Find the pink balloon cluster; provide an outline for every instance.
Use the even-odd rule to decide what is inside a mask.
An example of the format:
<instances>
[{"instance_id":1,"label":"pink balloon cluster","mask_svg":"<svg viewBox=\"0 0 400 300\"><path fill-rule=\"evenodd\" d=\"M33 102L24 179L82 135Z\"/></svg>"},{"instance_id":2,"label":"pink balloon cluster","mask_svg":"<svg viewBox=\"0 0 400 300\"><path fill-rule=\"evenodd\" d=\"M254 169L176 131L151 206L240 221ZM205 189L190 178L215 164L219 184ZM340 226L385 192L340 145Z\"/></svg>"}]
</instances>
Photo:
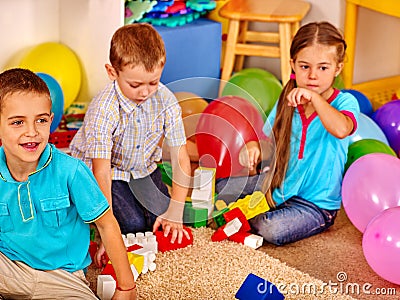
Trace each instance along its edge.
<instances>
[{"instance_id":1,"label":"pink balloon cluster","mask_svg":"<svg viewBox=\"0 0 400 300\"><path fill-rule=\"evenodd\" d=\"M400 188L399 180L400 176L400 159L391 155L383 153L371 153L361 157L351 164L344 177L342 185L342 196L343 206L346 213L350 220L357 229L364 233L363 238L363 248L364 254L369 264L374 271L383 278L400 285L400 273L398 269L400 262Z\"/></svg>"}]
</instances>

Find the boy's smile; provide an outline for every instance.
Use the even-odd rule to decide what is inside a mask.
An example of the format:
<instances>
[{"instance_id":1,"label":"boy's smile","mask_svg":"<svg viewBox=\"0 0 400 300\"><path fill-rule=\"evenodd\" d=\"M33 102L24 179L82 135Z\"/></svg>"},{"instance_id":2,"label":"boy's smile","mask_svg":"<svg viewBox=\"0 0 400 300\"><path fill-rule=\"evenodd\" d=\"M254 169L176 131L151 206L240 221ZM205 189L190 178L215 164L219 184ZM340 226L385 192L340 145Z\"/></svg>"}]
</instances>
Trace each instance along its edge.
<instances>
[{"instance_id":1,"label":"boy's smile","mask_svg":"<svg viewBox=\"0 0 400 300\"><path fill-rule=\"evenodd\" d=\"M47 144L50 132L50 126L54 116L51 112L51 101L47 96L34 93L15 93L8 96L4 99L2 111L0 117L0 136L7 159L7 164L13 176L21 172L25 173L35 171L39 158Z\"/></svg>"}]
</instances>

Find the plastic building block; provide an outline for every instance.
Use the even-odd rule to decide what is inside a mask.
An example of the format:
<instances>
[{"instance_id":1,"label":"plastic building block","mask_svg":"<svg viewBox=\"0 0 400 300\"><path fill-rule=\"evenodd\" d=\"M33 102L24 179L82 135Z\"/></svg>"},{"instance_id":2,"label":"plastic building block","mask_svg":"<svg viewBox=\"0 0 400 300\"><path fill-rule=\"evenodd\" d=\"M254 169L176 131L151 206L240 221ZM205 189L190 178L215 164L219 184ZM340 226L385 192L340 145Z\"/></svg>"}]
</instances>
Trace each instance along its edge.
<instances>
[{"instance_id":1,"label":"plastic building block","mask_svg":"<svg viewBox=\"0 0 400 300\"><path fill-rule=\"evenodd\" d=\"M236 207L223 214L223 216L225 220L227 223L234 219L234 218L238 218L242 224L242 226L241 231L246 232L251 230L251 228L244 213L240 209Z\"/></svg>"},{"instance_id":2,"label":"plastic building block","mask_svg":"<svg viewBox=\"0 0 400 300\"><path fill-rule=\"evenodd\" d=\"M213 234L211 238L212 241L215 242L224 240L238 232L241 229L242 225L241 220L240 222L239 218L234 218L234 219L228 222L224 225L218 228Z\"/></svg>"},{"instance_id":3,"label":"plastic building block","mask_svg":"<svg viewBox=\"0 0 400 300\"><path fill-rule=\"evenodd\" d=\"M259 191L257 191L253 193L253 194L245 196L245 197L229 204L228 208L232 210L232 209L237 207L241 209L247 219L250 219L254 217L259 214L263 213L270 210L270 208L268 204L264 194Z\"/></svg>"},{"instance_id":4,"label":"plastic building block","mask_svg":"<svg viewBox=\"0 0 400 300\"><path fill-rule=\"evenodd\" d=\"M185 224L186 224L195 228L207 226L208 214L208 209L204 208L196 208L192 206L192 203L185 203L183 220Z\"/></svg>"},{"instance_id":5,"label":"plastic building block","mask_svg":"<svg viewBox=\"0 0 400 300\"><path fill-rule=\"evenodd\" d=\"M212 216L217 226L217 227L221 227L222 225L226 224L225 218L224 218L223 214L229 211L229 210L227 207L219 211L213 211Z\"/></svg>"},{"instance_id":6,"label":"plastic building block","mask_svg":"<svg viewBox=\"0 0 400 300\"><path fill-rule=\"evenodd\" d=\"M171 233L166 237L164 236L164 232L160 230L155 232L155 237L156 235L158 245L158 249L160 252L164 252L168 251L175 250L186 247L193 244L193 236L191 231L189 227L184 226L184 228L188 233L190 237L190 239L188 239L184 236L181 243L179 244L176 239L174 243L171 243Z\"/></svg>"},{"instance_id":7,"label":"plastic building block","mask_svg":"<svg viewBox=\"0 0 400 300\"><path fill-rule=\"evenodd\" d=\"M111 300L116 288L116 282L112 276L110 275L98 275L97 280L97 293L98 297L102 300Z\"/></svg>"},{"instance_id":8,"label":"plastic building block","mask_svg":"<svg viewBox=\"0 0 400 300\"><path fill-rule=\"evenodd\" d=\"M139 274L142 272L145 262L145 257L142 255L137 254L132 252L128 252L127 254L128 256L128 260L130 264L130 265L134 265L136 269ZM138 251L137 249L136 251Z\"/></svg>"},{"instance_id":9,"label":"plastic building block","mask_svg":"<svg viewBox=\"0 0 400 300\"><path fill-rule=\"evenodd\" d=\"M285 298L275 285L268 281L260 277L259 277L252 273L250 273L245 280L237 292L234 298L241 300L281 300Z\"/></svg>"},{"instance_id":10,"label":"plastic building block","mask_svg":"<svg viewBox=\"0 0 400 300\"><path fill-rule=\"evenodd\" d=\"M200 167L195 170L194 175L193 188L191 196L192 206L195 208L202 208L208 210L208 215L210 218L212 213L214 204L213 205L214 200L215 188L215 180L216 168L208 168Z\"/></svg>"},{"instance_id":11,"label":"plastic building block","mask_svg":"<svg viewBox=\"0 0 400 300\"><path fill-rule=\"evenodd\" d=\"M223 208L227 208L227 205L224 200L218 199L220 200L215 201L215 208L219 211L225 209Z\"/></svg>"},{"instance_id":12,"label":"plastic building block","mask_svg":"<svg viewBox=\"0 0 400 300\"><path fill-rule=\"evenodd\" d=\"M231 242L232 241L243 244L250 247L254 249L256 249L262 246L263 242L263 237L247 232L239 231L239 232L233 235L228 238Z\"/></svg>"},{"instance_id":13,"label":"plastic building block","mask_svg":"<svg viewBox=\"0 0 400 300\"><path fill-rule=\"evenodd\" d=\"M157 164L157 165L160 170L162 175L162 179L163 183L168 184L166 185L172 186L172 168L171 164L167 162L164 162L162 163Z\"/></svg>"}]
</instances>

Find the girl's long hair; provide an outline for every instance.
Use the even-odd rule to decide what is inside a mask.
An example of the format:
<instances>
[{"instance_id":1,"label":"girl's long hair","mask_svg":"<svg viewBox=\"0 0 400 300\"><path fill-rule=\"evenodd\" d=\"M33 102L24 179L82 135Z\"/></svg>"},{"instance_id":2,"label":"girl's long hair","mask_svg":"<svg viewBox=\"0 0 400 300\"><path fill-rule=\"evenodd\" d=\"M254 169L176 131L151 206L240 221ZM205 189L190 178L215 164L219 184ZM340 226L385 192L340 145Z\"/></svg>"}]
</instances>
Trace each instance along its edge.
<instances>
[{"instance_id":1,"label":"girl's long hair","mask_svg":"<svg viewBox=\"0 0 400 300\"><path fill-rule=\"evenodd\" d=\"M290 153L290 140L292 128L292 121L295 108L287 105L287 97L290 91L297 86L295 79L290 79L284 87L282 92L278 100L276 116L272 130L276 144L276 164L270 187L266 194L269 203L274 207L274 202L272 198L272 191L276 188L280 187L285 177L289 161ZM290 50L290 58L295 61L300 50L315 44L319 44L329 46L335 46L337 51L337 62L341 64L344 60L346 47L347 47L342 35L336 27L327 22L312 22L301 27L293 38Z\"/></svg>"}]
</instances>

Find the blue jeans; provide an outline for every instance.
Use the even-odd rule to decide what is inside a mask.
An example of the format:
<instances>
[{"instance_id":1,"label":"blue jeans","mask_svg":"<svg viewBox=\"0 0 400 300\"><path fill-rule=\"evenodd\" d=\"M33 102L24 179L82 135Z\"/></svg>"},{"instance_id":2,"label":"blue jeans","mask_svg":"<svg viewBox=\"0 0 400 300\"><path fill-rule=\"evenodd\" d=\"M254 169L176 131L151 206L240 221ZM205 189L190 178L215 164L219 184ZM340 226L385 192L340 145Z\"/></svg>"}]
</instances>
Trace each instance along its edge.
<instances>
[{"instance_id":1,"label":"blue jeans","mask_svg":"<svg viewBox=\"0 0 400 300\"><path fill-rule=\"evenodd\" d=\"M337 214L337 210L328 210L322 209L314 204L299 197L293 197L276 207L275 209L259 215L249 220L251 226L255 233L263 237L268 242L277 245L282 245L300 240L322 232L333 225Z\"/></svg>"},{"instance_id":2,"label":"blue jeans","mask_svg":"<svg viewBox=\"0 0 400 300\"><path fill-rule=\"evenodd\" d=\"M113 212L119 224L123 234L140 232L151 231L156 218L167 210L169 204L170 198L167 187L162 181L160 170L157 168L153 173L146 177L138 179L131 178L130 183L119 180L112 180L112 202Z\"/></svg>"},{"instance_id":3,"label":"blue jeans","mask_svg":"<svg viewBox=\"0 0 400 300\"><path fill-rule=\"evenodd\" d=\"M218 199L222 199L226 203L228 204L237 200L243 198L247 195L251 194L255 191L263 191L262 187L265 180L267 180L270 175L269 173L262 173L257 175L251 176L220 178L216 180L216 185L215 189L218 194Z\"/></svg>"}]
</instances>

